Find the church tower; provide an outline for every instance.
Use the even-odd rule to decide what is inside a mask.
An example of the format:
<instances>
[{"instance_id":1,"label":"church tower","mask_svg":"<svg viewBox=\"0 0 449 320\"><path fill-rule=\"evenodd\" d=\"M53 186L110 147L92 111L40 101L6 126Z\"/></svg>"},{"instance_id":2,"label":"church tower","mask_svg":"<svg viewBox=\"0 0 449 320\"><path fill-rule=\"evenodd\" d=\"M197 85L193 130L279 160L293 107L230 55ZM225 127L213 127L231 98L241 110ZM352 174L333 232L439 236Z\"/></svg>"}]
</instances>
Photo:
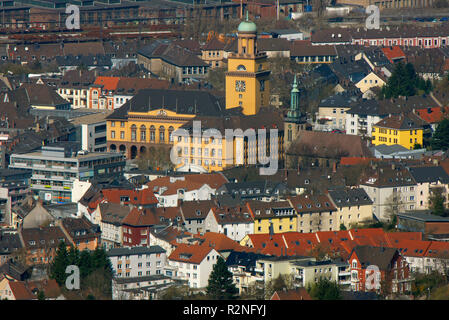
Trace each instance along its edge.
<instances>
[{"instance_id":1,"label":"church tower","mask_svg":"<svg viewBox=\"0 0 449 320\"><path fill-rule=\"evenodd\" d=\"M301 130L305 130L306 126L306 122L305 115L301 114L299 103L300 95L297 82L296 75L295 75L293 84L291 92L291 97L290 108L284 120L284 149L286 153L291 144L297 137L300 131Z\"/></svg>"},{"instance_id":2,"label":"church tower","mask_svg":"<svg viewBox=\"0 0 449 320\"><path fill-rule=\"evenodd\" d=\"M242 21L238 28L238 52L228 55L228 70L226 73L226 109L242 107L244 115L254 115L258 113L261 106L267 106L269 102L270 87L269 86L269 74L267 56L265 52L259 52L257 48L257 29L256 24L248 19L248 11L246 17L246 21Z\"/></svg>"}]
</instances>

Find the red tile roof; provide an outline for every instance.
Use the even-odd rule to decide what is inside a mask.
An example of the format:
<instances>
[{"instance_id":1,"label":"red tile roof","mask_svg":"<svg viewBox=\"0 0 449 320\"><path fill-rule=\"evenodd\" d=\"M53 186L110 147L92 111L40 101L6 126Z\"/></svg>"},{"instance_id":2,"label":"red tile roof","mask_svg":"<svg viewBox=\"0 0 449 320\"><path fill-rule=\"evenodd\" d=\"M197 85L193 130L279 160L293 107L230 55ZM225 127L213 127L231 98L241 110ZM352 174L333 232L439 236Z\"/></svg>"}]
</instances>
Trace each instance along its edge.
<instances>
[{"instance_id":1,"label":"red tile roof","mask_svg":"<svg viewBox=\"0 0 449 320\"><path fill-rule=\"evenodd\" d=\"M102 85L104 90L113 91L117 89L117 86L120 78L118 77L110 77L100 76L98 77L97 77L94 83L94 84L98 85Z\"/></svg>"},{"instance_id":2,"label":"red tile roof","mask_svg":"<svg viewBox=\"0 0 449 320\"><path fill-rule=\"evenodd\" d=\"M133 208L130 212L124 220L123 218L122 224L124 224L134 226L151 226L156 224L159 222L155 214L153 213L148 209L143 209Z\"/></svg>"},{"instance_id":3,"label":"red tile roof","mask_svg":"<svg viewBox=\"0 0 449 320\"><path fill-rule=\"evenodd\" d=\"M381 49L388 60L392 63L400 59L405 59L406 56L399 46L394 46L392 47L385 47Z\"/></svg>"},{"instance_id":4,"label":"red tile roof","mask_svg":"<svg viewBox=\"0 0 449 320\"><path fill-rule=\"evenodd\" d=\"M273 295L270 300L312 300L312 299L305 288L296 288L298 289L282 290L275 291Z\"/></svg>"},{"instance_id":5,"label":"red tile roof","mask_svg":"<svg viewBox=\"0 0 449 320\"><path fill-rule=\"evenodd\" d=\"M221 233L211 232L207 232L203 234L205 235L198 235L198 234L195 236L201 238L199 239L204 239L203 245L210 245L217 251L222 251L229 250L240 249L241 245L237 242L231 239L225 235Z\"/></svg>"},{"instance_id":6,"label":"red tile roof","mask_svg":"<svg viewBox=\"0 0 449 320\"><path fill-rule=\"evenodd\" d=\"M345 165L349 166L353 165L366 164L370 163L372 161L378 161L380 160L376 158L364 157L342 157L340 163L341 165Z\"/></svg>"},{"instance_id":7,"label":"red tile roof","mask_svg":"<svg viewBox=\"0 0 449 320\"><path fill-rule=\"evenodd\" d=\"M28 288L26 287L24 282L20 281L10 281L9 284L11 290L16 300L31 300L36 299L36 298Z\"/></svg>"},{"instance_id":8,"label":"red tile roof","mask_svg":"<svg viewBox=\"0 0 449 320\"><path fill-rule=\"evenodd\" d=\"M177 248L171 253L168 259L174 261L176 261L196 264L200 264L205 258L213 248L210 246L205 244L199 245L178 244Z\"/></svg>"},{"instance_id":9,"label":"red tile roof","mask_svg":"<svg viewBox=\"0 0 449 320\"><path fill-rule=\"evenodd\" d=\"M138 190L122 189L104 189L100 192L103 194L103 198L109 202L114 203L120 203L120 197L125 196L129 197L130 201L128 202L134 205L146 205L157 204L158 201L154 194L151 190L147 188L147 189Z\"/></svg>"},{"instance_id":10,"label":"red tile roof","mask_svg":"<svg viewBox=\"0 0 449 320\"><path fill-rule=\"evenodd\" d=\"M416 109L415 113L421 118L425 121L429 123L437 123L444 119L445 118L449 117L449 107L435 107L431 108L428 108Z\"/></svg>"}]
</instances>

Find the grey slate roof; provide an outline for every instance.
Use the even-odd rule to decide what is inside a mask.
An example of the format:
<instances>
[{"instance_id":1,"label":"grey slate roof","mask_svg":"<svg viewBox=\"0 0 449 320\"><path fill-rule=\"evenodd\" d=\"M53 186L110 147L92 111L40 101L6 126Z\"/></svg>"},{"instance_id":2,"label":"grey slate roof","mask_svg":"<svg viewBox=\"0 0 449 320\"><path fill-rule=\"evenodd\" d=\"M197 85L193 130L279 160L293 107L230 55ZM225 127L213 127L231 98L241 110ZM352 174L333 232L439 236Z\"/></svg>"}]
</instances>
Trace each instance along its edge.
<instances>
[{"instance_id":1,"label":"grey slate roof","mask_svg":"<svg viewBox=\"0 0 449 320\"><path fill-rule=\"evenodd\" d=\"M121 256L130 255L145 254L160 253L164 253L167 251L162 248L162 247L155 245L157 246L143 247L133 247L113 248L106 252L108 256Z\"/></svg>"},{"instance_id":2,"label":"grey slate roof","mask_svg":"<svg viewBox=\"0 0 449 320\"><path fill-rule=\"evenodd\" d=\"M141 91L105 119L109 120L116 119L127 119L129 111L134 112L147 112L161 108L183 114L196 114L206 116L221 116L225 111L225 106L224 101L207 92L201 91L189 91L158 89L146 89Z\"/></svg>"},{"instance_id":3,"label":"grey slate roof","mask_svg":"<svg viewBox=\"0 0 449 320\"><path fill-rule=\"evenodd\" d=\"M449 183L449 176L444 169L440 166L432 166L430 167L410 167L409 170L414 179L417 183L434 182L440 181L441 183L445 184Z\"/></svg>"},{"instance_id":4,"label":"grey slate roof","mask_svg":"<svg viewBox=\"0 0 449 320\"><path fill-rule=\"evenodd\" d=\"M397 214L398 218L401 218L410 220L414 220L422 222L449 222L449 217L443 217L435 215L426 212L431 212L429 211L411 211L409 212L399 213Z\"/></svg>"},{"instance_id":5,"label":"grey slate roof","mask_svg":"<svg viewBox=\"0 0 449 320\"><path fill-rule=\"evenodd\" d=\"M338 189L331 191L329 191L329 195L336 205L338 207L345 207L363 205L369 205L373 203L372 201L363 188L346 189Z\"/></svg>"}]
</instances>

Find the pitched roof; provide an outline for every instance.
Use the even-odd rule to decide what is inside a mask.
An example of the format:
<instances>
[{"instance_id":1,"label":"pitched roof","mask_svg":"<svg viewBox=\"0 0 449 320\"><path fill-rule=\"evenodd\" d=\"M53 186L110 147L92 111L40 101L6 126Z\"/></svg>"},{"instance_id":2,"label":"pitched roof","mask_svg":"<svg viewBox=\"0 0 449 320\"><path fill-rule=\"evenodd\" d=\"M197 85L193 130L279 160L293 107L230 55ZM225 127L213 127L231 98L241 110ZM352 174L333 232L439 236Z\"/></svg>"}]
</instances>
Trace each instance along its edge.
<instances>
[{"instance_id":1,"label":"pitched roof","mask_svg":"<svg viewBox=\"0 0 449 320\"><path fill-rule=\"evenodd\" d=\"M348 157L370 157L371 153L365 142L363 141L362 137L353 135L341 134L336 134L327 132L311 131L302 131L298 138L294 140L287 152L287 154L304 155L315 157L335 158Z\"/></svg>"},{"instance_id":2,"label":"pitched roof","mask_svg":"<svg viewBox=\"0 0 449 320\"><path fill-rule=\"evenodd\" d=\"M157 198L154 195L153 191L148 188L139 190L121 189L105 189L101 190L104 199L109 202L116 203L122 203L121 197L129 197L129 201L124 202L129 203L136 205L146 205L157 204L158 202Z\"/></svg>"},{"instance_id":3,"label":"pitched roof","mask_svg":"<svg viewBox=\"0 0 449 320\"><path fill-rule=\"evenodd\" d=\"M150 226L154 225L158 223L156 216L151 212L147 209L143 209L133 208L126 217L126 218L123 219L122 224L130 225L135 226Z\"/></svg>"},{"instance_id":4,"label":"pitched roof","mask_svg":"<svg viewBox=\"0 0 449 320\"><path fill-rule=\"evenodd\" d=\"M214 200L198 200L194 201L186 201L181 204L181 208L182 214L185 220L196 219L205 219L207 216L210 210L216 205Z\"/></svg>"},{"instance_id":5,"label":"pitched roof","mask_svg":"<svg viewBox=\"0 0 449 320\"><path fill-rule=\"evenodd\" d=\"M101 233L99 226L95 225L91 222L83 215L81 218L66 218L62 219L62 224L64 228L75 242L78 241L91 240L100 237Z\"/></svg>"},{"instance_id":6,"label":"pitched roof","mask_svg":"<svg viewBox=\"0 0 449 320\"><path fill-rule=\"evenodd\" d=\"M177 193L179 189L184 189L187 191L196 190L206 184L212 188L217 189L229 181L227 179L223 174L219 173L215 173L205 174L201 174L188 174L181 177L171 177L167 176L158 178L148 183L147 182L148 190L152 191L161 195L169 195ZM166 188L162 193L161 188Z\"/></svg>"},{"instance_id":7,"label":"pitched roof","mask_svg":"<svg viewBox=\"0 0 449 320\"><path fill-rule=\"evenodd\" d=\"M444 184L449 184L449 176L444 169L440 166L422 166L420 167L409 167L409 170L415 181L419 183L432 182L440 182Z\"/></svg>"},{"instance_id":8,"label":"pitched roof","mask_svg":"<svg viewBox=\"0 0 449 320\"><path fill-rule=\"evenodd\" d=\"M211 232L207 232L203 234L204 235L198 234L194 236L200 239L204 240L203 245L211 246L213 248L218 252L223 251L235 250L239 250L242 249L241 245L237 242L231 239L225 235L221 233Z\"/></svg>"},{"instance_id":9,"label":"pitched roof","mask_svg":"<svg viewBox=\"0 0 449 320\"><path fill-rule=\"evenodd\" d=\"M336 211L337 209L330 199L328 195L296 195L298 196L289 197L290 202L293 204L295 211L301 214L306 213L326 211Z\"/></svg>"},{"instance_id":10,"label":"pitched roof","mask_svg":"<svg viewBox=\"0 0 449 320\"><path fill-rule=\"evenodd\" d=\"M307 41L293 41L291 45L290 54L291 57L317 56L337 56L337 52L334 45L324 45L316 46Z\"/></svg>"},{"instance_id":11,"label":"pitched roof","mask_svg":"<svg viewBox=\"0 0 449 320\"><path fill-rule=\"evenodd\" d=\"M373 204L373 202L368 195L364 189L362 188L343 189L339 188L334 190L329 191L329 195L337 207L355 206L362 205L368 205Z\"/></svg>"},{"instance_id":12,"label":"pitched roof","mask_svg":"<svg viewBox=\"0 0 449 320\"><path fill-rule=\"evenodd\" d=\"M24 243L25 248L29 250L52 247L57 248L61 240L68 244L70 243L69 239L65 235L61 228L57 226L50 226L46 227L38 228L23 229L21 232Z\"/></svg>"},{"instance_id":13,"label":"pitched roof","mask_svg":"<svg viewBox=\"0 0 449 320\"><path fill-rule=\"evenodd\" d=\"M224 49L226 44L218 39L219 38L214 37L203 46L202 50L208 51L209 50L222 50Z\"/></svg>"},{"instance_id":14,"label":"pitched roof","mask_svg":"<svg viewBox=\"0 0 449 320\"><path fill-rule=\"evenodd\" d=\"M212 208L212 212L218 224L222 225L227 224L242 224L240 223L247 224L253 222L253 218L248 212L248 208L245 206L238 206L236 207L228 207Z\"/></svg>"},{"instance_id":15,"label":"pitched roof","mask_svg":"<svg viewBox=\"0 0 449 320\"><path fill-rule=\"evenodd\" d=\"M374 126L385 128L389 128L401 130L421 129L428 124L428 123L413 113L409 113L407 114L391 115L375 124Z\"/></svg>"},{"instance_id":16,"label":"pitched roof","mask_svg":"<svg viewBox=\"0 0 449 320\"><path fill-rule=\"evenodd\" d=\"M9 281L9 285L12 292L16 300L35 300L36 298L32 293L26 286L24 282L20 281Z\"/></svg>"},{"instance_id":17,"label":"pitched roof","mask_svg":"<svg viewBox=\"0 0 449 320\"><path fill-rule=\"evenodd\" d=\"M195 244L193 245L183 244L179 244L176 248L170 255L167 259L174 261L189 263L195 264L199 264L203 261L213 248L208 245L199 245Z\"/></svg>"},{"instance_id":18,"label":"pitched roof","mask_svg":"<svg viewBox=\"0 0 449 320\"><path fill-rule=\"evenodd\" d=\"M225 107L223 99L214 96L207 91L191 90L155 89L142 89L131 99L111 114L107 119L128 119L128 112L148 112L154 110L163 109L172 111L181 114L212 116L221 116L225 111Z\"/></svg>"},{"instance_id":19,"label":"pitched roof","mask_svg":"<svg viewBox=\"0 0 449 320\"><path fill-rule=\"evenodd\" d=\"M36 291L43 291L46 298L54 299L59 297L60 296L62 292L60 287L55 279L44 279L46 280L34 281L28 281L27 280L26 285L28 288L32 293Z\"/></svg>"},{"instance_id":20,"label":"pitched roof","mask_svg":"<svg viewBox=\"0 0 449 320\"><path fill-rule=\"evenodd\" d=\"M449 107L427 107L429 108L417 109L416 108L415 112L420 118L429 123L437 123L441 121L449 116Z\"/></svg>"},{"instance_id":21,"label":"pitched roof","mask_svg":"<svg viewBox=\"0 0 449 320\"><path fill-rule=\"evenodd\" d=\"M356 246L353 251L364 268L368 267L370 265L377 265L380 270L388 270L392 267L390 264L398 250L394 248L379 247L367 246Z\"/></svg>"},{"instance_id":22,"label":"pitched roof","mask_svg":"<svg viewBox=\"0 0 449 320\"><path fill-rule=\"evenodd\" d=\"M387 47L381 48L381 49L384 54L388 59L391 63L393 63L398 60L403 59L405 59L406 56L399 46L394 46L392 47Z\"/></svg>"},{"instance_id":23,"label":"pitched roof","mask_svg":"<svg viewBox=\"0 0 449 320\"><path fill-rule=\"evenodd\" d=\"M312 299L305 288L295 288L297 289L282 290L278 290L273 293L273 295L270 300L312 300Z\"/></svg>"}]
</instances>

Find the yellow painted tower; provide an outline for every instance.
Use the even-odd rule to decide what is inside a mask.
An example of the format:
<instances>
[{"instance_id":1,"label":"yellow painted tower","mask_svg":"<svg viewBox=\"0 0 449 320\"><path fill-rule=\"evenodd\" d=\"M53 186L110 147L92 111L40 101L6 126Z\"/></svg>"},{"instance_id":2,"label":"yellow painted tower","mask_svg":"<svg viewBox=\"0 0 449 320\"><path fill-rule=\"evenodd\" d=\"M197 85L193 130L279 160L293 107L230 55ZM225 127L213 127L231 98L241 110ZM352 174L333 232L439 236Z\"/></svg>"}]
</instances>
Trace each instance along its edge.
<instances>
[{"instance_id":1,"label":"yellow painted tower","mask_svg":"<svg viewBox=\"0 0 449 320\"><path fill-rule=\"evenodd\" d=\"M267 56L265 52L259 52L257 48L257 28L255 23L248 20L248 13L247 11L246 21L242 21L238 28L238 52L228 55L228 70L226 73L226 109L238 107L242 107L244 115L252 115L257 114L261 106L267 106L269 102L270 87L269 86L269 74Z\"/></svg>"}]
</instances>

